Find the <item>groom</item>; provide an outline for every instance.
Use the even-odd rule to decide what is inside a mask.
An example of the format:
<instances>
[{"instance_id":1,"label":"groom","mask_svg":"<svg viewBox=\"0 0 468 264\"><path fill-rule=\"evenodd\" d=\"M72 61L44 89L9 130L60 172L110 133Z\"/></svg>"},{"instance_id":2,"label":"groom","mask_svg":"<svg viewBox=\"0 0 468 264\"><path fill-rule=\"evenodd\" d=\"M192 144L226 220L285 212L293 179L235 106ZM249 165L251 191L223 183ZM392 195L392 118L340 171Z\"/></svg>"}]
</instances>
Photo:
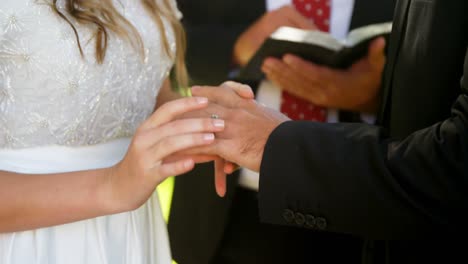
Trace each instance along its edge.
<instances>
[{"instance_id":1,"label":"groom","mask_svg":"<svg viewBox=\"0 0 468 264\"><path fill-rule=\"evenodd\" d=\"M257 263L261 262L276 263L294 262L303 263L308 258L317 261L360 263L361 239L351 236L311 232L307 233L300 230L262 224L258 220L257 193L247 182L251 182L245 174L236 172L229 180L229 190L225 199L221 199L214 194L212 170L210 166L201 166L185 177L176 178L169 228L173 256L180 264L191 263ZM266 11L294 1L288 0L202 0L198 1L186 0L178 0L179 7L184 14L184 25L187 29L188 39L187 62L192 79L198 84L218 84L227 78L229 72L237 66L232 61L245 64L245 54L253 53L260 43L253 43L258 36L267 34L261 28L274 29L274 25L284 21L280 19L289 14L290 20L309 25L313 24L297 12L283 13L284 9L273 13ZM350 0L338 1L332 0L331 32L343 35L350 29L372 23L391 20L394 6L393 0L382 0L377 2L372 0ZM310 248L314 248L315 253L310 255ZM259 94L265 94L261 88ZM320 11L314 7L313 11ZM298 14L291 17L291 13Z\"/></svg>"},{"instance_id":2,"label":"groom","mask_svg":"<svg viewBox=\"0 0 468 264\"><path fill-rule=\"evenodd\" d=\"M379 126L359 124L327 124L311 122L293 122L253 101L240 98L228 87L194 87L193 95L208 97L213 103L211 110L225 120L228 129L216 136L221 142L200 152L219 155L240 165L260 172L259 204L261 221L270 224L352 234L375 239L364 252L364 259L374 263L452 263L454 259L463 259L457 263L468 262L464 246L453 238L467 234L468 188L468 16L468 2L463 0L454 1L438 0L399 0L390 46L379 113ZM336 79L343 73L336 71Z\"/></svg>"}]
</instances>

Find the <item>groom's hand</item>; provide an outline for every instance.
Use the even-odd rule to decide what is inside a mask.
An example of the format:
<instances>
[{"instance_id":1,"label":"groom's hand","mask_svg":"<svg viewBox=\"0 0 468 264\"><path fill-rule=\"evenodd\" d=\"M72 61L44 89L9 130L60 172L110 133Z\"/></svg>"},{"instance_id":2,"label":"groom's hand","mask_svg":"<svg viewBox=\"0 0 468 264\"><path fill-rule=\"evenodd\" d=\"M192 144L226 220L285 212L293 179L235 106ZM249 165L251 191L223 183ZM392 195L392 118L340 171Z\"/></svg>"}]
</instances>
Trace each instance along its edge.
<instances>
[{"instance_id":1,"label":"groom's hand","mask_svg":"<svg viewBox=\"0 0 468 264\"><path fill-rule=\"evenodd\" d=\"M217 155L240 166L248 168L254 171L259 171L264 148L267 140L273 130L283 122L290 120L280 113L259 104L251 99L246 99L238 95L238 93L228 85L224 85L219 87L200 86L191 88L193 96L202 96L209 99L210 105L206 108L200 111L190 113L196 115L201 115L219 118L225 120L225 128L223 132L216 134L216 140L212 147L196 149L197 154L204 154Z\"/></svg>"},{"instance_id":2,"label":"groom's hand","mask_svg":"<svg viewBox=\"0 0 468 264\"><path fill-rule=\"evenodd\" d=\"M192 95L196 96L203 95L209 99L210 103L208 107L202 110L190 112L181 118L205 117L218 118L225 121L225 133L216 134L216 138L213 148L198 148L178 154L212 158L217 156L221 158L215 158L215 184L217 193L221 196L224 196L226 189L226 173L232 173L238 165L255 171L259 171L264 147L269 136L276 127L283 122L289 119L280 113L259 104L253 100L254 95L250 87L245 85L233 82L227 82L218 87L200 86L192 87Z\"/></svg>"},{"instance_id":3,"label":"groom's hand","mask_svg":"<svg viewBox=\"0 0 468 264\"><path fill-rule=\"evenodd\" d=\"M215 182L216 190L219 196L224 196L226 191L226 174L231 174L239 167L238 165L227 161L221 158L217 155L208 155L205 153L196 152L192 151L191 153L186 152L182 153L178 153L166 158L166 161L177 160L185 158L189 158L195 161L195 163L202 163L214 161L215 165ZM236 102L228 99L241 98L251 101L254 97L254 94L252 90L249 86L230 81L221 84L219 89L224 89L223 96L226 96L226 100L221 98L222 101ZM201 111L188 113L178 117L182 119L202 117L211 117L213 110L208 111ZM213 120L214 122L223 120Z\"/></svg>"}]
</instances>

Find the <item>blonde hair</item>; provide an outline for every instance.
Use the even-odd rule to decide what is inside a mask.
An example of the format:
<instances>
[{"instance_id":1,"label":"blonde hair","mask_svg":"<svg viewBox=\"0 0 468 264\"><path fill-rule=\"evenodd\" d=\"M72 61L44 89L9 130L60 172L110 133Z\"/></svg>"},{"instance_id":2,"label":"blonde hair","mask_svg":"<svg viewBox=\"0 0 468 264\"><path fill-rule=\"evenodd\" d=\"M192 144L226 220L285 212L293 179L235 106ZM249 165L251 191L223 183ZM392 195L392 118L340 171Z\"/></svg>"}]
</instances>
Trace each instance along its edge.
<instances>
[{"instance_id":1,"label":"blonde hair","mask_svg":"<svg viewBox=\"0 0 468 264\"><path fill-rule=\"evenodd\" d=\"M106 54L109 39L108 30L113 32L129 41L144 56L144 51L142 39L135 27L121 14L117 10L114 6L111 0L66 0L65 11L79 23L88 24L93 24L96 26L95 39L96 60L102 64ZM164 50L175 62L172 74L173 79L178 87L172 87L175 89L185 88L188 83L188 77L185 62L186 39L184 30L171 5L168 0L162 0L162 5L157 3L156 0L140 0L142 4L154 21L161 33ZM175 35L176 43L176 52L172 55L163 22L162 17L166 18L170 24ZM75 34L80 52L83 57L83 52L78 33L74 25L59 9L57 5L57 0L53 0L52 9L71 26Z\"/></svg>"}]
</instances>

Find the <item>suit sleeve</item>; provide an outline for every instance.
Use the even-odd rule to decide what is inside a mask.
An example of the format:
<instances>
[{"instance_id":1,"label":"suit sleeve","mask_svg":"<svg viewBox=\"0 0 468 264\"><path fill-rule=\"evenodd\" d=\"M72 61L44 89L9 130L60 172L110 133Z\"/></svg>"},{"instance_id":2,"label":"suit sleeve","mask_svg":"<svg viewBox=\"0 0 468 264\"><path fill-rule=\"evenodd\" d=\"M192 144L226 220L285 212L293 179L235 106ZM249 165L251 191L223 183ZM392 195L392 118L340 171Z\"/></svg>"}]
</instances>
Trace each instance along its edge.
<instances>
[{"instance_id":1,"label":"suit sleeve","mask_svg":"<svg viewBox=\"0 0 468 264\"><path fill-rule=\"evenodd\" d=\"M259 202L261 221L273 224L296 226L321 230L359 235L379 239L394 239L419 237L436 233L446 233L466 231L468 220L468 140L468 56L466 56L464 74L461 84L461 93L453 105L451 118L422 130L415 132L403 140L397 141L388 137L382 128L358 124L322 124L310 122L287 122L278 127L270 136L265 149L261 167Z\"/></svg>"}]
</instances>

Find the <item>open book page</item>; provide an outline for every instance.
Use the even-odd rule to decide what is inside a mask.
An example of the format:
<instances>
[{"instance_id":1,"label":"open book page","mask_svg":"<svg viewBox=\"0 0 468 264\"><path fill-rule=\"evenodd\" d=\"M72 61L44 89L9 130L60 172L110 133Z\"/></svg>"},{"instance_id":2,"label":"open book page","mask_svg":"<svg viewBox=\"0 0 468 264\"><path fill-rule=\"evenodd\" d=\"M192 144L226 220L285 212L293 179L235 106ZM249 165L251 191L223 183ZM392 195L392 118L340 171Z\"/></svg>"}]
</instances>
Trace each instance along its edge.
<instances>
[{"instance_id":1,"label":"open book page","mask_svg":"<svg viewBox=\"0 0 468 264\"><path fill-rule=\"evenodd\" d=\"M324 47L331 50L338 51L345 47L352 47L366 40L374 38L377 36L389 34L392 28L392 22L388 22L386 23L374 24L358 28L351 31L346 39L342 40L339 40L330 35L330 34L318 31L304 30L291 27L281 27L270 36L271 39L294 42L312 44Z\"/></svg>"},{"instance_id":2,"label":"open book page","mask_svg":"<svg viewBox=\"0 0 468 264\"><path fill-rule=\"evenodd\" d=\"M382 23L363 27L353 30L345 40L338 40L328 33L317 31L305 30L289 27L281 27L268 38L244 68L239 72L239 80L259 80L264 77L260 68L266 57L272 57L281 58L285 54L290 53L317 64L339 69L345 69L349 67L367 54L370 42L377 37L382 36L388 37L390 35L392 23Z\"/></svg>"},{"instance_id":3,"label":"open book page","mask_svg":"<svg viewBox=\"0 0 468 264\"><path fill-rule=\"evenodd\" d=\"M368 39L374 38L376 36L385 35L390 33L392 29L392 22L387 22L385 23L375 24L362 27L352 30L345 41L345 46L350 47L355 46L355 45Z\"/></svg>"},{"instance_id":4,"label":"open book page","mask_svg":"<svg viewBox=\"0 0 468 264\"><path fill-rule=\"evenodd\" d=\"M345 42L341 42L330 35L330 34L318 31L306 30L299 29L291 27L281 27L273 33L270 37L272 39L301 43L316 44L314 45L325 47L332 50L337 51L343 48Z\"/></svg>"}]
</instances>

